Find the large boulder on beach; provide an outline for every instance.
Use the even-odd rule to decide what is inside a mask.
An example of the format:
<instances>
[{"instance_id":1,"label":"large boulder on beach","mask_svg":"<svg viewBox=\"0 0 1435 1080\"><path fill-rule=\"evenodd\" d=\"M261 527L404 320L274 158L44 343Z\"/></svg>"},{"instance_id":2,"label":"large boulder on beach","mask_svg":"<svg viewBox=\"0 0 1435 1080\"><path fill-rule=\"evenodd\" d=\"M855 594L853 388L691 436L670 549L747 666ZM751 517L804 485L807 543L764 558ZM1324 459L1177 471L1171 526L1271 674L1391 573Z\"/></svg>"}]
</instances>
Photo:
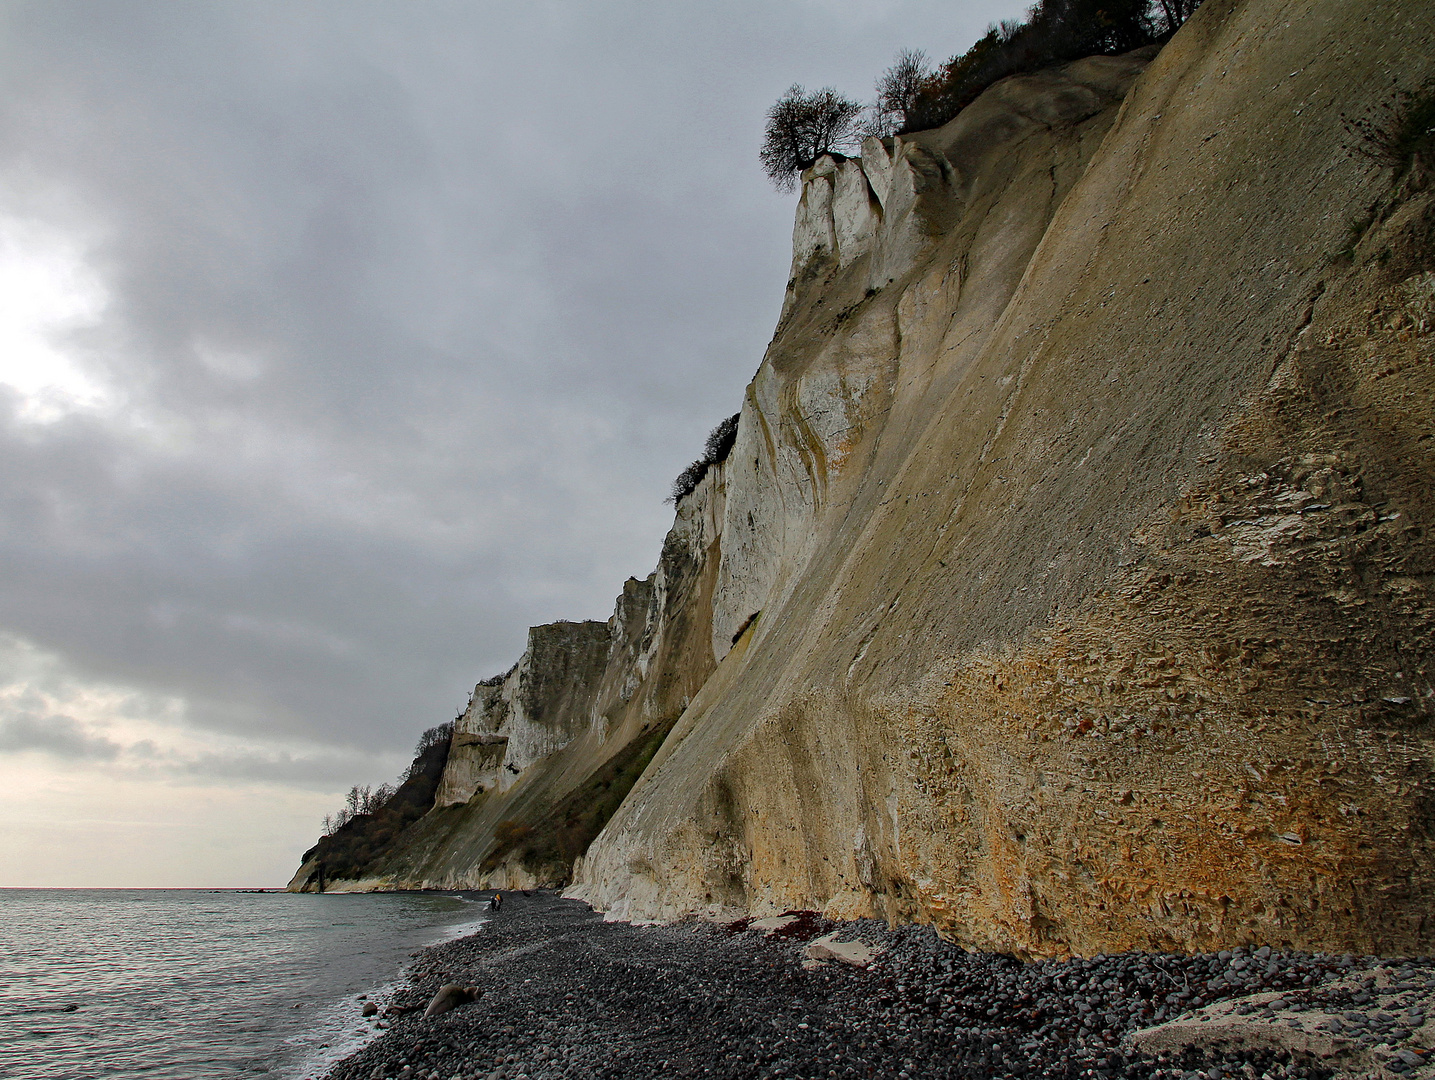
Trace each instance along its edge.
<instances>
[{"instance_id":1,"label":"large boulder on beach","mask_svg":"<svg viewBox=\"0 0 1435 1080\"><path fill-rule=\"evenodd\" d=\"M424 1013L424 1019L435 1017L460 1006L474 1001L483 993L477 986L464 986L454 983L443 985L431 1000Z\"/></svg>"}]
</instances>

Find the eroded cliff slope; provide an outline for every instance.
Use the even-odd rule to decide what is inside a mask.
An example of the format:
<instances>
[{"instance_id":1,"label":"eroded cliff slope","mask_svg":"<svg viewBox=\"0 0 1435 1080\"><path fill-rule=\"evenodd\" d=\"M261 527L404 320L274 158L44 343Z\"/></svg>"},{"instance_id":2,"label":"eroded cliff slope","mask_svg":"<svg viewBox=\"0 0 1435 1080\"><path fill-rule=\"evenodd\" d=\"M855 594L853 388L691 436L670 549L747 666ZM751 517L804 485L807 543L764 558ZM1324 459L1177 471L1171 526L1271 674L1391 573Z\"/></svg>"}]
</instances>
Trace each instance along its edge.
<instances>
[{"instance_id":1,"label":"eroded cliff slope","mask_svg":"<svg viewBox=\"0 0 1435 1080\"><path fill-rule=\"evenodd\" d=\"M608 622L559 622L530 629L525 653L509 672L480 682L455 725L444 769L429 812L360 869L345 865L343 877L320 865L322 851L303 865L288 886L296 891L367 891L381 889L521 887L567 883L574 862L610 815L714 667L710 615L725 487L725 466L715 463L679 506L656 570L644 580L629 579Z\"/></svg>"},{"instance_id":2,"label":"eroded cliff slope","mask_svg":"<svg viewBox=\"0 0 1435 1080\"><path fill-rule=\"evenodd\" d=\"M786 305L771 346L747 391L732 452L682 501L655 575L626 585L610 622L536 627L516 668L480 685L456 728L435 806L384 857L339 888L514 885L565 880L579 852L574 892L619 918L663 919L725 907L765 913L796 907L928 921L967 945L1040 955L1257 942L1304 948L1428 952L1432 941L1432 524L1435 456L1435 196L1427 163L1394 168L1367 158L1350 124L1435 79L1435 13L1416 0L1208 0L1164 49L1091 59L996 84L944 128L865 145L860 159L824 159L804 177Z\"/></svg>"},{"instance_id":3,"label":"eroded cliff slope","mask_svg":"<svg viewBox=\"0 0 1435 1080\"><path fill-rule=\"evenodd\" d=\"M943 129L865 147L860 161L823 161L804 178L787 309L748 393L727 474L711 625L717 668L581 864L576 893L622 918L668 918L715 906L925 919L969 945L1035 954L1207 946L1251 940L1305 948L1426 951L1431 941L1431 635L1435 219L1428 182L1361 157L1341 116L1361 116L1431 77L1435 22L1430 5L1406 0L1209 0L1157 57L1098 58L998 84Z\"/></svg>"}]
</instances>

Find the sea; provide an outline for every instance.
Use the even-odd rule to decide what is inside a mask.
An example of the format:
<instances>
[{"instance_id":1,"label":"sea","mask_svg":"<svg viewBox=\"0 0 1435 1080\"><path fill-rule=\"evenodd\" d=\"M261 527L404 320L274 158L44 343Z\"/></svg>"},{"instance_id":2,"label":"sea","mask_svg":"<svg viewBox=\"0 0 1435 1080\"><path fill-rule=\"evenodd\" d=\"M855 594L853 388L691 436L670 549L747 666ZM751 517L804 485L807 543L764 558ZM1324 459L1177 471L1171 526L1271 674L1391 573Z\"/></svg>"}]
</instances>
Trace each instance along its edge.
<instances>
[{"instance_id":1,"label":"sea","mask_svg":"<svg viewBox=\"0 0 1435 1080\"><path fill-rule=\"evenodd\" d=\"M400 986L417 949L480 930L488 905L476 896L438 893L312 894L238 890L0 889L0 1076L9 1080L225 1080L254 1077L300 1080L323 1076L331 1065L376 1035L374 1023L361 1017L362 995L383 997Z\"/></svg>"}]
</instances>

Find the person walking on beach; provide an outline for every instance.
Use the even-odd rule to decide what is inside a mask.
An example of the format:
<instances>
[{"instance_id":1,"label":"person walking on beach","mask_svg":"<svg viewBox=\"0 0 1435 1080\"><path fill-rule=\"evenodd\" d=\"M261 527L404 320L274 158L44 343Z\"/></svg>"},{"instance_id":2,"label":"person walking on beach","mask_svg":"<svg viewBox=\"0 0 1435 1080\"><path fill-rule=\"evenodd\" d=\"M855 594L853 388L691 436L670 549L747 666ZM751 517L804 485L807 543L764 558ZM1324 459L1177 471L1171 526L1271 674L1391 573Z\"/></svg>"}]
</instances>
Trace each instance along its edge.
<instances>
[{"instance_id":1,"label":"person walking on beach","mask_svg":"<svg viewBox=\"0 0 1435 1080\"><path fill-rule=\"evenodd\" d=\"M495 892L490 902L491 911L497 911L501 908L502 902L502 896L500 892Z\"/></svg>"}]
</instances>

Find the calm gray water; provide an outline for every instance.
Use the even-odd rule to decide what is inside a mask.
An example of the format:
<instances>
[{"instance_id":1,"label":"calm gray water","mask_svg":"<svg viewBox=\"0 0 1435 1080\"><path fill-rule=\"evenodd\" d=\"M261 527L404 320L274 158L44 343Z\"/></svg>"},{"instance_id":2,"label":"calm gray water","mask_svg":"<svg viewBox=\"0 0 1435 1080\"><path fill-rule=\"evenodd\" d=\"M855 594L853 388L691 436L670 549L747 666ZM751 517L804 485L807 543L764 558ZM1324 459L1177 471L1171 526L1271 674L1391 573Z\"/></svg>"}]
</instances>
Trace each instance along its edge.
<instances>
[{"instance_id":1,"label":"calm gray water","mask_svg":"<svg viewBox=\"0 0 1435 1080\"><path fill-rule=\"evenodd\" d=\"M434 894L307 895L186 890L54 890L0 889L0 1077L34 1080L117 1078L153 1080L219 1080L264 1076L285 1080L321 1075L327 1065L372 1037L356 996L394 986L415 949L477 929L487 905L461 896Z\"/></svg>"}]
</instances>

